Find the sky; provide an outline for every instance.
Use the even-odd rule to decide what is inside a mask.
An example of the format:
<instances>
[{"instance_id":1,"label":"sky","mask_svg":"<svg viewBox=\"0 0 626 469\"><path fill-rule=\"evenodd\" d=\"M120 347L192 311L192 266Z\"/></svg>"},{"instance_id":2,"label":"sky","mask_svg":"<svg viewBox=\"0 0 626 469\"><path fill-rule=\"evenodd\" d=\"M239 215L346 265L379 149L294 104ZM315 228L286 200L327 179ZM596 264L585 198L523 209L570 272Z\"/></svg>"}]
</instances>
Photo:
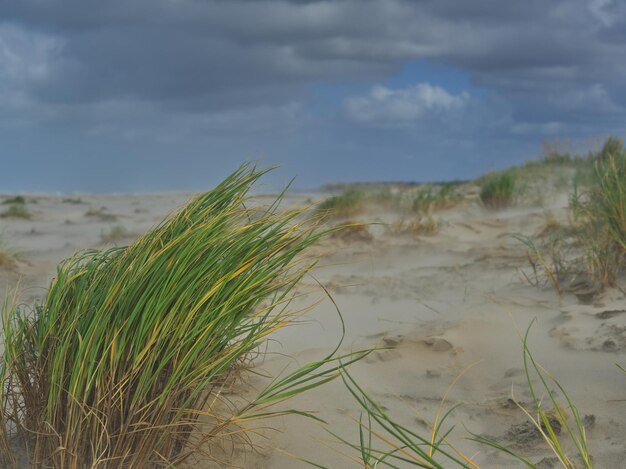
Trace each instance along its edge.
<instances>
[{"instance_id":1,"label":"sky","mask_svg":"<svg viewBox=\"0 0 626 469\"><path fill-rule=\"evenodd\" d=\"M295 176L295 188L306 189L333 182L368 181L419 181L469 178L539 156L542 141L557 141L565 147L587 148L606 135L626 136L626 0L329 0L1 0L0 5L0 192L137 192L208 189L246 160L263 167L280 165L267 179L268 189L283 185Z\"/></svg>"}]
</instances>

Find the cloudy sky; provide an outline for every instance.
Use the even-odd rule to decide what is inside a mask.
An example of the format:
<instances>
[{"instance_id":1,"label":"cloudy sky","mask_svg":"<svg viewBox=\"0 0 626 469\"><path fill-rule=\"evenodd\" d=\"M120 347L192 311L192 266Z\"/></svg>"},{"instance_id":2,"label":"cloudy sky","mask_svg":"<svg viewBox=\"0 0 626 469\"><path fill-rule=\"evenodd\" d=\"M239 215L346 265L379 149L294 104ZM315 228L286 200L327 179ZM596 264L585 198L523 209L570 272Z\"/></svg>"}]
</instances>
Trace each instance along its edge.
<instances>
[{"instance_id":1,"label":"cloudy sky","mask_svg":"<svg viewBox=\"0 0 626 469\"><path fill-rule=\"evenodd\" d=\"M296 175L296 187L306 188L333 181L376 180L422 180L464 178L539 155L542 140L556 138L582 145L609 133L626 136L626 3L622 0L358 0L1 0L0 15L0 191L146 191L208 188L245 160L259 161L262 166L281 164L269 181L280 185Z\"/></svg>"}]
</instances>

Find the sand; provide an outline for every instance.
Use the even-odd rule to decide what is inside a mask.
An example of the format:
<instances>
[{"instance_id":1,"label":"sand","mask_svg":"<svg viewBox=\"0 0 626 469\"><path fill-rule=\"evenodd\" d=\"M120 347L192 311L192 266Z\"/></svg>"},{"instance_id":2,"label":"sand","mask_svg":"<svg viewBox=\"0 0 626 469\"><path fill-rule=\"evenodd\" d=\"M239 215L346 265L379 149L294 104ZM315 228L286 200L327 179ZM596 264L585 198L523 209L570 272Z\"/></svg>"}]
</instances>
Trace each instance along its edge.
<instances>
[{"instance_id":1,"label":"sand","mask_svg":"<svg viewBox=\"0 0 626 469\"><path fill-rule=\"evenodd\" d=\"M522 367L522 347L519 335L535 320L528 343L536 359L559 379L585 419L595 467L611 469L623 466L626 455L626 376L614 364L626 365L626 302L623 290L612 288L586 302L570 292L560 297L549 287L534 288L525 281L520 269L526 268L525 247L510 234L534 235L542 229L547 212L558 219L567 218L567 198L564 194L547 200L542 207L514 207L505 211L491 212L472 202L435 214L442 227L434 237L392 234L386 224L397 221L400 215L378 210L357 218L372 224L368 229L370 236L325 239L309 253L321 259L313 277L306 278L299 290L309 294L292 304L295 309L316 304L303 318L303 323L278 331L258 368L273 373L323 356L339 341L341 325L334 305L316 284L326 285L340 309L347 329L341 351L385 346L351 368L352 375L395 418L427 436L446 390L457 380L448 393L446 407L461 404L448 421L457 425L450 439L484 467L519 467L498 452L464 440L469 431L499 438L544 467L552 467L551 453L530 429L515 401L528 404L530 400ZM36 215L32 220L0 219L0 230L6 242L22 254L16 268L0 270L0 294L3 299L19 283L19 298L27 303L42 297L58 262L78 249L105 246L103 239L115 225L124 228L116 243L126 244L189 198L190 194L171 193L146 195L84 195L71 198L46 195L28 195L28 208ZM237 447L234 456L212 448L212 453L236 461L240 467L281 469L311 467L293 455L335 468L359 467L349 456L357 456L328 433L327 429L357 443L359 408L340 380L292 400L290 406L315 411L329 426L291 416L267 422L272 428L252 437L258 447L253 451ZM290 194L285 203L296 206L321 198L320 194ZM250 395L263 379L252 377L240 386L242 395ZM91 208L116 217L86 217ZM192 467L217 467L207 462L193 462Z\"/></svg>"}]
</instances>

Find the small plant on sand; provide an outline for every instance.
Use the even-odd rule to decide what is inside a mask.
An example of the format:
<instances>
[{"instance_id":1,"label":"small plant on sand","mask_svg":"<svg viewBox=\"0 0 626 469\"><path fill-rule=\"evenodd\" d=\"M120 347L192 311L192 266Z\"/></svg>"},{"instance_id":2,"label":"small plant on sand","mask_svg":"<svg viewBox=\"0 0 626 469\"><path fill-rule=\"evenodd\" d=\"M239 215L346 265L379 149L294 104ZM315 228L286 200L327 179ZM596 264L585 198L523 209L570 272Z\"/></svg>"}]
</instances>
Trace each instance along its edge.
<instances>
[{"instance_id":1,"label":"small plant on sand","mask_svg":"<svg viewBox=\"0 0 626 469\"><path fill-rule=\"evenodd\" d=\"M13 204L18 204L23 205L27 202L26 201L24 197L20 195L12 197L11 197L4 200L4 201L1 203L6 205Z\"/></svg>"},{"instance_id":2,"label":"small plant on sand","mask_svg":"<svg viewBox=\"0 0 626 469\"><path fill-rule=\"evenodd\" d=\"M596 222L601 221L606 225L613 240L626 252L626 151L619 140L619 146L614 143L610 143L608 138L605 147L609 146L612 150L603 150L596 164L597 185L590 190L588 210Z\"/></svg>"},{"instance_id":3,"label":"small plant on sand","mask_svg":"<svg viewBox=\"0 0 626 469\"><path fill-rule=\"evenodd\" d=\"M512 204L515 189L516 175L514 171L510 170L492 175L486 179L482 186L480 194L480 199L486 207L496 209L506 208Z\"/></svg>"},{"instance_id":4,"label":"small plant on sand","mask_svg":"<svg viewBox=\"0 0 626 469\"><path fill-rule=\"evenodd\" d=\"M370 242L374 239L368 228L368 224L356 222L348 222L336 226L329 235L329 238L343 241L348 243L357 242Z\"/></svg>"},{"instance_id":5,"label":"small plant on sand","mask_svg":"<svg viewBox=\"0 0 626 469\"><path fill-rule=\"evenodd\" d=\"M91 207L85 214L85 217L98 219L98 220L106 222L112 222L117 220L117 216L113 214L107 213L104 209L100 208L95 208Z\"/></svg>"},{"instance_id":6,"label":"small plant on sand","mask_svg":"<svg viewBox=\"0 0 626 469\"><path fill-rule=\"evenodd\" d=\"M222 391L243 371L242 367L274 331L289 324L294 317L288 306L296 285L315 263L299 255L321 236L314 225L301 221L302 210L278 211L279 199L252 220L244 202L253 183L264 173L244 165L210 192L198 196L129 246L79 253L61 263L43 302L32 307L6 306L1 311L5 345L0 372L0 452L7 465L16 463L11 447L15 436L26 446L32 466L63 469L175 467L215 438L231 438L253 427L256 420L273 415L312 415L285 407L273 412L270 406L336 378L340 372L339 360L352 361L355 355L337 357L333 354L275 379L254 397L238 406L227 400Z\"/></svg>"},{"instance_id":7,"label":"small plant on sand","mask_svg":"<svg viewBox=\"0 0 626 469\"><path fill-rule=\"evenodd\" d=\"M18 259L18 256L14 250L7 245L2 236L0 236L0 268L12 268L15 266Z\"/></svg>"},{"instance_id":8,"label":"small plant on sand","mask_svg":"<svg viewBox=\"0 0 626 469\"><path fill-rule=\"evenodd\" d=\"M614 284L618 274L624 267L626 259L626 151L619 140L609 137L597 158L595 165L595 182L583 193L574 192L571 205L579 226L579 240L585 251L590 273L601 286Z\"/></svg>"},{"instance_id":9,"label":"small plant on sand","mask_svg":"<svg viewBox=\"0 0 626 469\"><path fill-rule=\"evenodd\" d=\"M439 232L440 226L436 220L430 217L419 217L408 220L402 219L395 223L388 225L388 229L391 234L400 235L423 236L433 236Z\"/></svg>"},{"instance_id":10,"label":"small plant on sand","mask_svg":"<svg viewBox=\"0 0 626 469\"><path fill-rule=\"evenodd\" d=\"M333 434L341 443L356 451L358 456L352 458L366 469L381 468L418 467L432 469L441 469L451 467L458 467L479 469L478 465L472 461L472 457L468 456L449 443L447 439L453 429L443 430L445 421L457 407L453 407L443 413L446 397L441 400L441 404L429 435L421 435L414 430L401 424L387 413L385 409L361 387L358 382L345 370L342 376L345 386L361 408L362 412L359 422L359 442L353 443L337 435ZM318 467L325 467L312 463Z\"/></svg>"},{"instance_id":11,"label":"small plant on sand","mask_svg":"<svg viewBox=\"0 0 626 469\"><path fill-rule=\"evenodd\" d=\"M597 159L603 162L610 158L615 158L619 155L624 151L623 142L621 139L612 136L608 136L605 140L602 147L597 155Z\"/></svg>"},{"instance_id":12,"label":"small plant on sand","mask_svg":"<svg viewBox=\"0 0 626 469\"><path fill-rule=\"evenodd\" d=\"M523 357L527 386L532 398L532 409L526 409L520 406L547 446L554 454L558 461L564 469L592 469L592 460L586 439L585 421L563 387L558 380L536 362L528 347L529 326L523 339ZM491 438L474 434L472 440L490 446L512 456L527 467L536 468L534 464L526 458L505 445ZM572 454L567 452L564 447L564 439L568 439L575 449ZM557 400L553 387L557 388L563 397L564 403ZM533 376L539 381L539 386L533 384Z\"/></svg>"},{"instance_id":13,"label":"small plant on sand","mask_svg":"<svg viewBox=\"0 0 626 469\"><path fill-rule=\"evenodd\" d=\"M413 212L422 215L429 215L433 212L450 208L458 204L463 199L456 191L456 185L453 183L446 183L437 188L430 187L426 189L418 191L413 198L411 207Z\"/></svg>"},{"instance_id":14,"label":"small plant on sand","mask_svg":"<svg viewBox=\"0 0 626 469\"><path fill-rule=\"evenodd\" d=\"M14 203L9 205L7 209L1 213L0 212L0 217L5 218L13 218L30 219L34 216L28 209L25 204L18 203Z\"/></svg>"},{"instance_id":15,"label":"small plant on sand","mask_svg":"<svg viewBox=\"0 0 626 469\"><path fill-rule=\"evenodd\" d=\"M570 203L573 219L568 226L547 225L538 236L542 239L540 243L522 235L516 237L528 247L528 256L535 280L530 276L525 277L533 284L539 285L537 272L543 272L557 292L582 290L577 295L584 297L600 292L606 287L615 285L620 274L626 266L626 153L620 141L609 137L601 151L593 156L595 163L593 177L584 191L579 191L576 185Z\"/></svg>"},{"instance_id":16,"label":"small plant on sand","mask_svg":"<svg viewBox=\"0 0 626 469\"><path fill-rule=\"evenodd\" d=\"M355 189L349 189L338 195L333 196L325 200L319 204L318 209L319 212L328 217L334 217L338 218L343 217L349 217L359 213L363 209L364 203L364 195L362 192Z\"/></svg>"},{"instance_id":17,"label":"small plant on sand","mask_svg":"<svg viewBox=\"0 0 626 469\"><path fill-rule=\"evenodd\" d=\"M71 204L76 205L83 204L83 202L81 198L74 198L70 197L68 198L64 198L62 201L62 203L67 204Z\"/></svg>"}]
</instances>

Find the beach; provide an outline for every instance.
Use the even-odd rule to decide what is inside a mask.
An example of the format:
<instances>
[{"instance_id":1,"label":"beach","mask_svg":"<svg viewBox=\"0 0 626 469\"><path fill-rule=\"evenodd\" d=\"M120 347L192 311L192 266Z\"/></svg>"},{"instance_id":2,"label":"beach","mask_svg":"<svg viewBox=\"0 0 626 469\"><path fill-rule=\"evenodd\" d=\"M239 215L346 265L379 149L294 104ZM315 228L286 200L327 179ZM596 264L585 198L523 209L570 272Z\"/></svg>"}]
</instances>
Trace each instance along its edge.
<instances>
[{"instance_id":1,"label":"beach","mask_svg":"<svg viewBox=\"0 0 626 469\"><path fill-rule=\"evenodd\" d=\"M346 328L340 352L377 348L371 354L348 368L350 375L397 421L428 437L439 414L458 405L445 422L446 429L455 426L448 439L483 467L519 467L505 454L466 439L470 433L491 437L510 445L542 468L557 467L557 461L520 407L533 408L523 364L522 337L532 323L527 344L536 361L558 379L582 415L595 468L621 468L626 454L626 411L624 375L616 365L626 363L626 302L624 292L615 286L590 296L572 290L559 295L549 284L531 285L528 280L527 247L512 235L540 237L548 216L565 224L570 217L566 191L551 193L540 205L530 202L492 211L479 204L475 190L468 186L463 203L434 213L438 232L426 235L396 229L404 216L384 207L370 207L348 220L330 221L326 224L361 223L365 228L326 236L304 254L318 263L312 272L302 280L290 308L301 313L299 321L272 334L265 356L253 362L255 370L276 374L329 354L341 338L342 320ZM190 198L191 193L158 193L141 195L24 195L32 219L0 219L2 238L18 255L16 265L0 269L0 296L30 303L43 298L58 263L78 250L128 244ZM209 456L189 463L189 467L220 467L208 459L228 458L240 467L284 469L310 466L298 457L333 468L358 467L357 453L338 441L337 436L358 444L360 408L340 378L281 405L311 411L326 423L292 415L270 420L251 436L254 446L222 444L207 448ZM287 193L283 207L298 207L323 201L327 193ZM267 381L253 373L236 385L235 392L249 397ZM254 196L254 203L267 204L274 196Z\"/></svg>"}]
</instances>

